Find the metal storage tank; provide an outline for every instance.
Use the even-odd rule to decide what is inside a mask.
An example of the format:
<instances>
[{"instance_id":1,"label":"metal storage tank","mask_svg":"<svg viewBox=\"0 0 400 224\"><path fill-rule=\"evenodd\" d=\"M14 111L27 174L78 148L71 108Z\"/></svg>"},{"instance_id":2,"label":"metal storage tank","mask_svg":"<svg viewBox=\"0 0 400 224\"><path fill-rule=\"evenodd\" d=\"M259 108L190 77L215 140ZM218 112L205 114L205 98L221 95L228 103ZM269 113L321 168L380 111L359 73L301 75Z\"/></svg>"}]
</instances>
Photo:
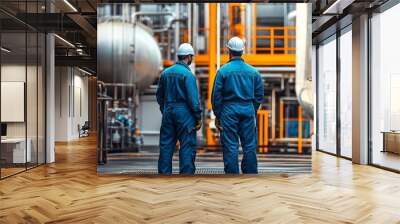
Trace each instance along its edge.
<instances>
[{"instance_id":1,"label":"metal storage tank","mask_svg":"<svg viewBox=\"0 0 400 224\"><path fill-rule=\"evenodd\" d=\"M114 83L137 84L138 89L142 90L151 85L162 69L161 54L159 47L150 30L142 24L134 24L118 20L112 20L104 22L98 24L98 52L98 79L106 83Z\"/></svg>"}]
</instances>

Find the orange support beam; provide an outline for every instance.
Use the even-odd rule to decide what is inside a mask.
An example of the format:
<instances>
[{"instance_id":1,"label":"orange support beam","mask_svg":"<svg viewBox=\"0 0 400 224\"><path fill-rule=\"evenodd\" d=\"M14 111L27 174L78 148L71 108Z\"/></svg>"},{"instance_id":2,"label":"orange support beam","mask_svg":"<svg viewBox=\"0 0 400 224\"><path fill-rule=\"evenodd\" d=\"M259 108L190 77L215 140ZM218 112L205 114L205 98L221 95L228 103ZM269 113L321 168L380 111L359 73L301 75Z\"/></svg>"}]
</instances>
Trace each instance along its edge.
<instances>
[{"instance_id":1,"label":"orange support beam","mask_svg":"<svg viewBox=\"0 0 400 224\"><path fill-rule=\"evenodd\" d=\"M256 36L257 34L257 25L256 20L257 22L256 9L256 3L252 3L252 34L252 54L256 54L257 40Z\"/></svg>"},{"instance_id":2,"label":"orange support beam","mask_svg":"<svg viewBox=\"0 0 400 224\"><path fill-rule=\"evenodd\" d=\"M276 91L274 88L272 91L272 103L271 120L271 140L274 144L275 143L276 137Z\"/></svg>"},{"instance_id":3,"label":"orange support beam","mask_svg":"<svg viewBox=\"0 0 400 224\"><path fill-rule=\"evenodd\" d=\"M175 63L175 62L171 60L165 59L164 61L163 59L163 64L164 68L171 66Z\"/></svg>"},{"instance_id":4,"label":"orange support beam","mask_svg":"<svg viewBox=\"0 0 400 224\"><path fill-rule=\"evenodd\" d=\"M259 133L258 140L258 146L259 144L258 152L263 152L263 147L264 143L263 139L264 121L262 111L259 111L257 112L258 116L258 122L259 120L258 127L259 131L258 135Z\"/></svg>"},{"instance_id":5,"label":"orange support beam","mask_svg":"<svg viewBox=\"0 0 400 224\"><path fill-rule=\"evenodd\" d=\"M302 152L303 146L302 148L303 136L302 132L303 130L303 121L302 112L302 108L299 104L298 109L298 153L301 154Z\"/></svg>"},{"instance_id":6,"label":"orange support beam","mask_svg":"<svg viewBox=\"0 0 400 224\"><path fill-rule=\"evenodd\" d=\"M265 111L264 114L264 134L263 139L264 137L264 143L265 147L264 149L264 153L267 153L268 151L268 147L267 147L269 143L269 119L268 115L269 117L268 111Z\"/></svg>"},{"instance_id":7,"label":"orange support beam","mask_svg":"<svg viewBox=\"0 0 400 224\"><path fill-rule=\"evenodd\" d=\"M272 29L270 31L270 43L271 53L273 56L275 52L274 47L275 49L275 33L274 31L276 30Z\"/></svg>"},{"instance_id":8,"label":"orange support beam","mask_svg":"<svg viewBox=\"0 0 400 224\"><path fill-rule=\"evenodd\" d=\"M257 112L258 118L258 122L259 120L258 127L258 131L259 129L258 136L258 146L259 144L258 152L263 153L261 152L266 153L268 152L269 136L269 112L265 110L260 110Z\"/></svg>"},{"instance_id":9,"label":"orange support beam","mask_svg":"<svg viewBox=\"0 0 400 224\"><path fill-rule=\"evenodd\" d=\"M207 105L208 111L212 111L211 99L214 81L216 73L217 51L217 3L209 3L209 18L208 51L208 65L209 69L208 86L208 94ZM214 138L214 134L212 131L210 127L207 128L207 145L217 145Z\"/></svg>"},{"instance_id":10,"label":"orange support beam","mask_svg":"<svg viewBox=\"0 0 400 224\"><path fill-rule=\"evenodd\" d=\"M253 66L295 66L296 62L296 55L292 54L273 54L275 55L267 54L244 54L242 57L246 62L247 63ZM203 54L199 55L196 55L195 60L196 66L208 66L210 65L211 55L208 55ZM221 64L224 64L228 62L229 58L230 57L226 54L222 54L220 58L221 60Z\"/></svg>"},{"instance_id":11,"label":"orange support beam","mask_svg":"<svg viewBox=\"0 0 400 224\"><path fill-rule=\"evenodd\" d=\"M288 50L289 46L288 37L288 27L284 27L284 54L288 54L289 53Z\"/></svg>"},{"instance_id":12,"label":"orange support beam","mask_svg":"<svg viewBox=\"0 0 400 224\"><path fill-rule=\"evenodd\" d=\"M207 106L210 111L212 107L211 102L211 98L214 81L216 73L217 51L217 36L216 38L217 32L217 26L216 22L217 14L217 3L210 3L209 6L209 32L208 39L209 37L208 44L208 65L209 69L208 90L208 99Z\"/></svg>"}]
</instances>

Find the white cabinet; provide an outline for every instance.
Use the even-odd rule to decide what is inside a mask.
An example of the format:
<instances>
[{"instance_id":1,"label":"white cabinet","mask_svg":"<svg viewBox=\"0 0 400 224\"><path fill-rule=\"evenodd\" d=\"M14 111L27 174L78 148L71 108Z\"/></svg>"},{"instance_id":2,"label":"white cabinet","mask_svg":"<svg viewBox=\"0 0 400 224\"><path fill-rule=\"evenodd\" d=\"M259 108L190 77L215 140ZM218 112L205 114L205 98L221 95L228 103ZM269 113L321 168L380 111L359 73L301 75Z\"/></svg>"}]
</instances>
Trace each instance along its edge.
<instances>
[{"instance_id":1,"label":"white cabinet","mask_svg":"<svg viewBox=\"0 0 400 224\"><path fill-rule=\"evenodd\" d=\"M31 154L32 143L31 139L27 138L26 143L24 138L8 138L7 139L3 139L1 140L2 148L3 146L7 149L3 151L8 151L10 152L8 157L9 157L8 161L11 162L11 153L12 155L12 163L17 164L21 163L30 162L32 161L32 152ZM27 144L27 147L24 145Z\"/></svg>"}]
</instances>

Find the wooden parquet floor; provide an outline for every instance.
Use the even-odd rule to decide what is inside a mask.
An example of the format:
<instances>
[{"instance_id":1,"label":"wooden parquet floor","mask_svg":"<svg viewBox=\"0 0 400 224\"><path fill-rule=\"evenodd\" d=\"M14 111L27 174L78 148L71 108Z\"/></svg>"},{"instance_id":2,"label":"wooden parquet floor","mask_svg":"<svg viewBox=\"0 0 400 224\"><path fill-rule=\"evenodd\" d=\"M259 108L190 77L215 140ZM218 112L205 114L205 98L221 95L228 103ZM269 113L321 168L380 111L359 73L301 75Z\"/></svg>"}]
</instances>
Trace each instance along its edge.
<instances>
[{"instance_id":1,"label":"wooden parquet floor","mask_svg":"<svg viewBox=\"0 0 400 224\"><path fill-rule=\"evenodd\" d=\"M57 145L56 163L40 167L7 179L0 181L0 223L152 223L324 223L366 223L377 224L400 223L400 175L368 166L353 165L348 161L317 152L313 154L313 173L288 175L276 174L269 174L258 176L248 176L138 177L122 175L118 176L98 176L96 172L95 138L87 138L80 141Z\"/></svg>"}]
</instances>

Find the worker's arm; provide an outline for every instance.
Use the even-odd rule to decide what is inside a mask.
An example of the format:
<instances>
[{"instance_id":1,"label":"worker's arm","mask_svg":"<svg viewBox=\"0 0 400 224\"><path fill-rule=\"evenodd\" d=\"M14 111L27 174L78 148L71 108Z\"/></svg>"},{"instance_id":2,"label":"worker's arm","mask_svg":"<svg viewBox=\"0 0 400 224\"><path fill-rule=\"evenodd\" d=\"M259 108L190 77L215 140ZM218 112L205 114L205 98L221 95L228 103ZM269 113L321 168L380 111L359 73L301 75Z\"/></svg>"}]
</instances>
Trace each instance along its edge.
<instances>
[{"instance_id":1,"label":"worker's arm","mask_svg":"<svg viewBox=\"0 0 400 224\"><path fill-rule=\"evenodd\" d=\"M257 110L258 110L263 100L264 94L264 86L263 81L259 73L257 71L255 76L254 100L253 104L254 106L255 113L257 114Z\"/></svg>"},{"instance_id":2,"label":"worker's arm","mask_svg":"<svg viewBox=\"0 0 400 224\"><path fill-rule=\"evenodd\" d=\"M222 107L223 99L222 94L223 84L223 80L222 76L218 71L217 73L214 82L212 94L212 108L217 119L219 120Z\"/></svg>"},{"instance_id":3,"label":"worker's arm","mask_svg":"<svg viewBox=\"0 0 400 224\"><path fill-rule=\"evenodd\" d=\"M156 94L157 101L159 105L161 113L163 113L164 105L164 88L162 78L163 76L161 75L160 77L158 86Z\"/></svg>"},{"instance_id":4,"label":"worker's arm","mask_svg":"<svg viewBox=\"0 0 400 224\"><path fill-rule=\"evenodd\" d=\"M201 119L201 113L202 111L200 105L198 91L196 80L195 76L191 73L186 76L185 81L186 93L188 98L188 102L189 106L193 113L195 117L196 121L202 120Z\"/></svg>"}]
</instances>

